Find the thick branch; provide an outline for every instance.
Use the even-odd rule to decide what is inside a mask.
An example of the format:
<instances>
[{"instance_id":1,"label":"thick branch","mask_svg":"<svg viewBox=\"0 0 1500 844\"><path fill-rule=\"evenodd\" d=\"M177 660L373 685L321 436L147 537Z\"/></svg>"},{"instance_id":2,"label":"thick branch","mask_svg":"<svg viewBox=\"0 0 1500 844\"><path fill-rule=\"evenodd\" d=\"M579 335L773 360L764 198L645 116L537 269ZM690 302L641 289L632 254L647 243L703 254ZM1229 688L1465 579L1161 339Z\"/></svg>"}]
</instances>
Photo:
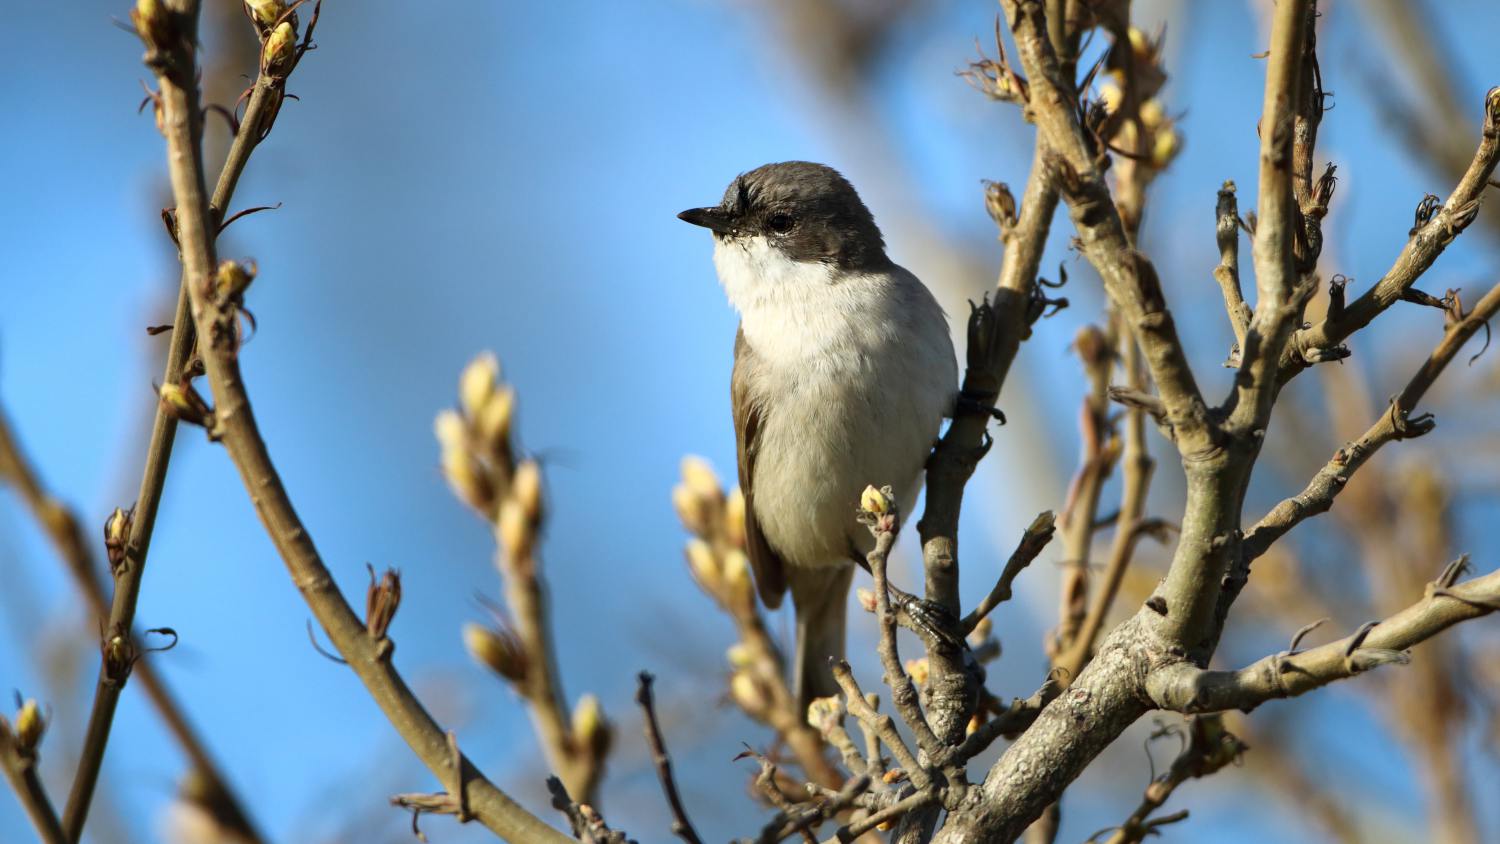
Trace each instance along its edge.
<instances>
[{"instance_id":1,"label":"thick branch","mask_svg":"<svg viewBox=\"0 0 1500 844\"><path fill-rule=\"evenodd\" d=\"M1500 570L1451 588L1443 583L1458 572L1453 566L1438 583L1430 584L1424 599L1376 625L1368 625L1349 637L1304 652L1275 654L1237 671L1208 671L1187 663L1175 663L1152 672L1146 682L1146 691L1159 707L1184 712L1212 712L1233 709L1248 711L1268 700L1293 697L1386 663L1409 661L1408 649L1458 623L1500 610Z\"/></svg>"},{"instance_id":2,"label":"thick branch","mask_svg":"<svg viewBox=\"0 0 1500 844\"><path fill-rule=\"evenodd\" d=\"M1121 309L1131 330L1136 334L1166 406L1170 422L1186 454L1212 449L1206 408L1165 303L1154 267L1130 242L1105 180L1100 152L1080 124L1073 81L1063 75L1048 40L1039 4L1032 0L1002 0L1030 86L1029 112L1038 126L1039 136L1071 212L1083 253L1102 277L1107 294Z\"/></svg>"},{"instance_id":3,"label":"thick branch","mask_svg":"<svg viewBox=\"0 0 1500 844\"><path fill-rule=\"evenodd\" d=\"M210 294L215 265L213 227L203 183L198 95L194 77L198 0L178 0L171 13L185 34L169 43L156 44L148 54L161 86L171 182L177 206L178 234L194 322L205 341L204 362L217 404L214 424L241 475L262 522L308 604L333 643L414 752L442 782L489 829L509 841L567 841L565 837L523 809L481 775L460 753L457 765L452 764L448 739L391 664L389 642L372 636L339 591L295 511L258 431L239 371L235 325L237 313Z\"/></svg>"}]
</instances>

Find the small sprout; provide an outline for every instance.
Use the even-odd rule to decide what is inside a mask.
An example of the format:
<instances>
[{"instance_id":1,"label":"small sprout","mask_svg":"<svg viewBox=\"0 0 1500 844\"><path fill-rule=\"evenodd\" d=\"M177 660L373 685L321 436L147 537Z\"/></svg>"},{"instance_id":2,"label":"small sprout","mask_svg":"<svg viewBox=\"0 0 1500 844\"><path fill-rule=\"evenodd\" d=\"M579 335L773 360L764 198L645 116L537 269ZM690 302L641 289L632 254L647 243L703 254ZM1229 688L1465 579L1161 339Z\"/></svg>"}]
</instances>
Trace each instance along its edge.
<instances>
[{"instance_id":1,"label":"small sprout","mask_svg":"<svg viewBox=\"0 0 1500 844\"><path fill-rule=\"evenodd\" d=\"M290 21L284 21L275 27L265 41L262 50L262 71L272 76L285 77L295 65L297 33Z\"/></svg>"},{"instance_id":2,"label":"small sprout","mask_svg":"<svg viewBox=\"0 0 1500 844\"><path fill-rule=\"evenodd\" d=\"M1147 130L1153 130L1163 125L1166 120L1165 110L1160 100L1153 98L1142 103L1139 110L1141 122Z\"/></svg>"},{"instance_id":3,"label":"small sprout","mask_svg":"<svg viewBox=\"0 0 1500 844\"><path fill-rule=\"evenodd\" d=\"M860 587L856 589L856 598L860 606L865 612L874 613L877 609L877 598L875 592L868 588Z\"/></svg>"},{"instance_id":4,"label":"small sprout","mask_svg":"<svg viewBox=\"0 0 1500 844\"><path fill-rule=\"evenodd\" d=\"M535 525L540 517L542 501L542 479L539 464L534 460L525 460L517 464L511 485L510 496L517 504L523 516L531 525Z\"/></svg>"},{"instance_id":5,"label":"small sprout","mask_svg":"<svg viewBox=\"0 0 1500 844\"><path fill-rule=\"evenodd\" d=\"M928 660L925 656L921 658L910 659L905 662L905 669L915 684L922 686L926 685L929 678L930 669Z\"/></svg>"},{"instance_id":6,"label":"small sprout","mask_svg":"<svg viewBox=\"0 0 1500 844\"><path fill-rule=\"evenodd\" d=\"M722 575L726 598L732 605L739 606L753 603L753 593L748 558L744 552L737 549L731 549L724 555L722 563Z\"/></svg>"},{"instance_id":7,"label":"small sprout","mask_svg":"<svg viewBox=\"0 0 1500 844\"><path fill-rule=\"evenodd\" d=\"M861 494L860 507L864 512L876 515L883 515L890 509L891 503L885 492L869 484Z\"/></svg>"},{"instance_id":8,"label":"small sprout","mask_svg":"<svg viewBox=\"0 0 1500 844\"><path fill-rule=\"evenodd\" d=\"M474 428L481 441L497 449L502 448L509 438L515 402L515 391L509 387L502 386L495 389L481 407L473 415Z\"/></svg>"},{"instance_id":9,"label":"small sprout","mask_svg":"<svg viewBox=\"0 0 1500 844\"><path fill-rule=\"evenodd\" d=\"M495 391L500 372L498 360L492 352L483 352L466 366L461 374L459 384L459 394L461 406L466 414L476 419Z\"/></svg>"},{"instance_id":10,"label":"small sprout","mask_svg":"<svg viewBox=\"0 0 1500 844\"><path fill-rule=\"evenodd\" d=\"M501 543L512 559L526 559L532 555L535 537L535 522L529 518L522 506L513 499L507 499L500 504L497 529Z\"/></svg>"},{"instance_id":11,"label":"small sprout","mask_svg":"<svg viewBox=\"0 0 1500 844\"><path fill-rule=\"evenodd\" d=\"M221 302L239 302L255 277L257 270L254 262L241 263L233 260L225 260L219 266L215 274L214 281L216 294Z\"/></svg>"},{"instance_id":12,"label":"small sprout","mask_svg":"<svg viewBox=\"0 0 1500 844\"><path fill-rule=\"evenodd\" d=\"M723 498L722 486L717 476L708 462L701 457L690 455L683 458L681 465L681 472L684 485L694 494L707 501L720 502Z\"/></svg>"},{"instance_id":13,"label":"small sprout","mask_svg":"<svg viewBox=\"0 0 1500 844\"><path fill-rule=\"evenodd\" d=\"M34 752L37 747L46 728L46 721L36 700L27 698L16 715L15 730L16 741L23 753L30 754Z\"/></svg>"},{"instance_id":14,"label":"small sprout","mask_svg":"<svg viewBox=\"0 0 1500 844\"><path fill-rule=\"evenodd\" d=\"M733 673L730 682L730 695L737 705L748 714L755 717L761 717L765 712L768 705L768 700L761 686L749 672L744 670Z\"/></svg>"},{"instance_id":15,"label":"small sprout","mask_svg":"<svg viewBox=\"0 0 1500 844\"><path fill-rule=\"evenodd\" d=\"M138 35L150 49L164 49L169 45L172 25L171 13L162 0L137 0L135 8L129 13Z\"/></svg>"},{"instance_id":16,"label":"small sprout","mask_svg":"<svg viewBox=\"0 0 1500 844\"><path fill-rule=\"evenodd\" d=\"M1168 125L1156 131L1151 156L1151 165L1157 169L1164 169L1176 156L1180 150L1180 141L1179 136L1174 127Z\"/></svg>"},{"instance_id":17,"label":"small sprout","mask_svg":"<svg viewBox=\"0 0 1500 844\"><path fill-rule=\"evenodd\" d=\"M269 32L286 10L286 5L280 0L245 0L245 10L262 34Z\"/></svg>"},{"instance_id":18,"label":"small sprout","mask_svg":"<svg viewBox=\"0 0 1500 844\"><path fill-rule=\"evenodd\" d=\"M674 487L672 494L672 503L680 521L689 532L701 536L709 531L709 515L702 499L696 495L684 484L679 484Z\"/></svg>"},{"instance_id":19,"label":"small sprout","mask_svg":"<svg viewBox=\"0 0 1500 844\"><path fill-rule=\"evenodd\" d=\"M106 683L123 684L133 666L136 656L136 650L133 643L125 636L117 633L112 635L102 645L103 661L103 674Z\"/></svg>"},{"instance_id":20,"label":"small sprout","mask_svg":"<svg viewBox=\"0 0 1500 844\"><path fill-rule=\"evenodd\" d=\"M167 383L158 388L159 401L178 420L211 429L213 427L212 410L190 382L185 380L180 383Z\"/></svg>"},{"instance_id":21,"label":"small sprout","mask_svg":"<svg viewBox=\"0 0 1500 844\"><path fill-rule=\"evenodd\" d=\"M592 694L585 694L579 700L572 713L572 733L575 740L580 746L588 748L595 758L603 758L607 753L613 739L613 729L605 718L598 698Z\"/></svg>"},{"instance_id":22,"label":"small sprout","mask_svg":"<svg viewBox=\"0 0 1500 844\"><path fill-rule=\"evenodd\" d=\"M449 439L443 446L441 456L442 471L450 486L458 498L488 518L492 516L494 491L490 480L464 442L466 435L462 430L455 432L448 423L446 414L439 414L436 429L440 440ZM455 434L460 438L457 442L453 441Z\"/></svg>"},{"instance_id":23,"label":"small sprout","mask_svg":"<svg viewBox=\"0 0 1500 844\"><path fill-rule=\"evenodd\" d=\"M371 637L377 641L386 640L389 626L399 606L401 598L401 588L400 573L388 567L377 583L373 567L368 567L370 576L370 583L367 589L367 603L366 624L367 630Z\"/></svg>"},{"instance_id":24,"label":"small sprout","mask_svg":"<svg viewBox=\"0 0 1500 844\"><path fill-rule=\"evenodd\" d=\"M747 668L753 663L753 655L750 648L743 643L738 642L728 648L726 652L726 658L730 665L737 670Z\"/></svg>"},{"instance_id":25,"label":"small sprout","mask_svg":"<svg viewBox=\"0 0 1500 844\"><path fill-rule=\"evenodd\" d=\"M1110 114L1117 113L1124 99L1123 93L1119 86L1111 82L1105 82L1100 85L1098 95L1099 101Z\"/></svg>"},{"instance_id":26,"label":"small sprout","mask_svg":"<svg viewBox=\"0 0 1500 844\"><path fill-rule=\"evenodd\" d=\"M116 507L104 524L104 541L108 563L112 573L118 573L124 565L129 535L132 527L133 512Z\"/></svg>"},{"instance_id":27,"label":"small sprout","mask_svg":"<svg viewBox=\"0 0 1500 844\"><path fill-rule=\"evenodd\" d=\"M808 725L822 732L826 732L839 723L845 714L841 699L836 696L814 698L808 705L806 715Z\"/></svg>"},{"instance_id":28,"label":"small sprout","mask_svg":"<svg viewBox=\"0 0 1500 844\"><path fill-rule=\"evenodd\" d=\"M724 517L725 521L724 528L727 540L735 547L744 547L746 542L745 523L746 512L744 495L739 487L735 487L728 496L725 507Z\"/></svg>"},{"instance_id":29,"label":"small sprout","mask_svg":"<svg viewBox=\"0 0 1500 844\"><path fill-rule=\"evenodd\" d=\"M1017 221L1017 202L1008 185L999 182L984 180L986 210L1001 232L1002 236L1013 228Z\"/></svg>"},{"instance_id":30,"label":"small sprout","mask_svg":"<svg viewBox=\"0 0 1500 844\"><path fill-rule=\"evenodd\" d=\"M694 538L687 543L685 553L692 574L702 588L711 594L717 594L722 585L723 579L722 566L708 543L701 539Z\"/></svg>"},{"instance_id":31,"label":"small sprout","mask_svg":"<svg viewBox=\"0 0 1500 844\"><path fill-rule=\"evenodd\" d=\"M462 634L465 646L472 658L512 683L521 683L526 676L527 660L521 644L514 633L505 629L495 629L474 623L464 624Z\"/></svg>"}]
</instances>

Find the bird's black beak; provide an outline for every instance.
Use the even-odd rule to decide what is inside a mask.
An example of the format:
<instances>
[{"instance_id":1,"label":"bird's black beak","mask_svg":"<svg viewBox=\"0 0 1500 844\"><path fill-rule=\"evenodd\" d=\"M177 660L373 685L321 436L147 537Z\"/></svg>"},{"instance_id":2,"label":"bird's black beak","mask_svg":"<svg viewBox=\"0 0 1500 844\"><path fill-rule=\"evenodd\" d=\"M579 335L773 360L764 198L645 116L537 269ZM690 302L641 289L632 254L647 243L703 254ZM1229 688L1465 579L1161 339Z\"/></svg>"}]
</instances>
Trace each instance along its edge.
<instances>
[{"instance_id":1,"label":"bird's black beak","mask_svg":"<svg viewBox=\"0 0 1500 844\"><path fill-rule=\"evenodd\" d=\"M715 207L707 207L686 210L679 214L678 218L691 224L701 226L709 229L717 234L727 234L733 231L734 227L733 222L729 214L721 208Z\"/></svg>"}]
</instances>

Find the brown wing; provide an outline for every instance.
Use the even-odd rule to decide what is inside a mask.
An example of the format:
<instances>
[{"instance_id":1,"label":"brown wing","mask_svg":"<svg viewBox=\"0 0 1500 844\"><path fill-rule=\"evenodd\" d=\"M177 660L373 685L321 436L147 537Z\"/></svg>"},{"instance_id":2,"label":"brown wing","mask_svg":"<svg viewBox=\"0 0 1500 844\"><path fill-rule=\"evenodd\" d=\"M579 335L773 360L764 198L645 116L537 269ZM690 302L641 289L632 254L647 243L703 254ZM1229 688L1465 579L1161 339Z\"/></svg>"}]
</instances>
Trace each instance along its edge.
<instances>
[{"instance_id":1,"label":"brown wing","mask_svg":"<svg viewBox=\"0 0 1500 844\"><path fill-rule=\"evenodd\" d=\"M762 404L753 399L750 384L750 373L756 365L755 354L739 331L736 338L734 367L731 382L732 409L737 445L738 477L745 503L745 527L747 552L760 598L768 608L778 608L787 589L784 562L763 535L756 516L753 478L758 446L758 438L764 411Z\"/></svg>"}]
</instances>

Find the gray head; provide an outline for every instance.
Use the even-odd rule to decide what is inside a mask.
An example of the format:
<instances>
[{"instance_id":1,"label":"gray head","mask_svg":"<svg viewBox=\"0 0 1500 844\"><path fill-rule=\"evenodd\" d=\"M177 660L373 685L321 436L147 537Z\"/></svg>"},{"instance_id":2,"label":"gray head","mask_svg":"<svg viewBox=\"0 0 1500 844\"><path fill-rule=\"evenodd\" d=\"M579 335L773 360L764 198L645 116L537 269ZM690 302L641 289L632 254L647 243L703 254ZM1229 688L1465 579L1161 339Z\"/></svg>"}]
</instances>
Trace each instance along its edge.
<instances>
[{"instance_id":1,"label":"gray head","mask_svg":"<svg viewBox=\"0 0 1500 844\"><path fill-rule=\"evenodd\" d=\"M734 239L761 236L794 261L832 263L843 269L871 269L887 264L881 233L852 185L834 169L817 163L796 161L768 164L739 176L730 184L719 207L693 208L678 215L681 220L711 229L717 239Z\"/></svg>"}]
</instances>

